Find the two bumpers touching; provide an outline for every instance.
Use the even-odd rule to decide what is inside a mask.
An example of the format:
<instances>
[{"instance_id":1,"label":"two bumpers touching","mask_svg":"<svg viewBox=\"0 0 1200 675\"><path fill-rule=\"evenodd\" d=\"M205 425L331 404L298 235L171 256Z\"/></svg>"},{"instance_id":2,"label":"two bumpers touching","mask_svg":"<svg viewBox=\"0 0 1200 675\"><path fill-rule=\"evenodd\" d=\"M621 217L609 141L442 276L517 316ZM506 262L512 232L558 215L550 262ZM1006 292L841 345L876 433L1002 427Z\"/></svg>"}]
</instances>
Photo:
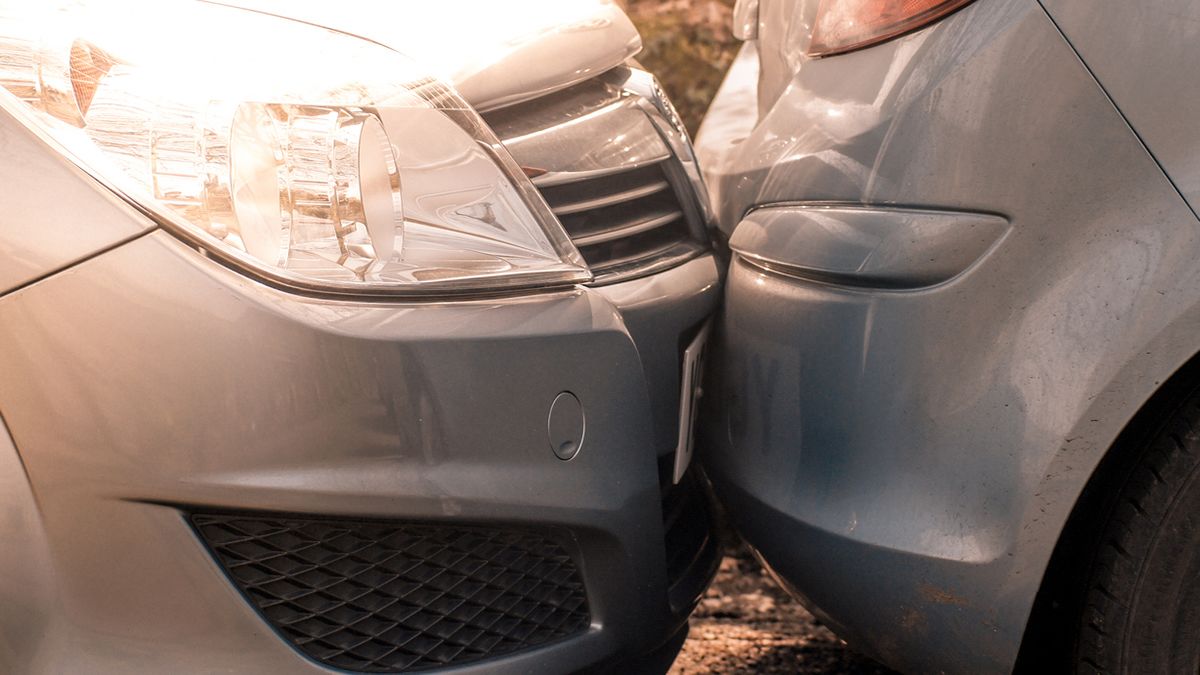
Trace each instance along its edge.
<instances>
[{"instance_id":1,"label":"two bumpers touching","mask_svg":"<svg viewBox=\"0 0 1200 675\"><path fill-rule=\"evenodd\" d=\"M668 598L672 611L681 616L689 615L707 588L720 562L721 548L709 495L700 472L694 467L686 472L678 484L670 485L671 466L665 466L659 470L664 479L662 508L663 512Z\"/></svg>"}]
</instances>

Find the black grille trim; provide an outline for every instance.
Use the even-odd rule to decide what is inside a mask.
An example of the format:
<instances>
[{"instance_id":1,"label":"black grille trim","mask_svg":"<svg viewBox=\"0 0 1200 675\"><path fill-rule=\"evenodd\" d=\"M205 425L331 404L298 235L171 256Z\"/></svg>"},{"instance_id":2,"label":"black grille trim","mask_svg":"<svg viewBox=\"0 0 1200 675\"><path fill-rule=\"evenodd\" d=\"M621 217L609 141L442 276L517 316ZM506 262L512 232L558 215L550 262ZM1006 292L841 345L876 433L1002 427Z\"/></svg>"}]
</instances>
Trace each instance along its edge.
<instances>
[{"instance_id":1,"label":"black grille trim","mask_svg":"<svg viewBox=\"0 0 1200 675\"><path fill-rule=\"evenodd\" d=\"M591 623L585 589L577 567L563 546L542 534L515 528L332 519L252 514L196 514L189 515L190 523L231 581L276 631L304 655L328 666L359 672L408 672L472 663L555 642L585 632Z\"/></svg>"},{"instance_id":2,"label":"black grille trim","mask_svg":"<svg viewBox=\"0 0 1200 675\"><path fill-rule=\"evenodd\" d=\"M664 249L683 243L695 242L687 216L663 166L659 163L584 181L541 187L541 192L598 278L621 267L648 263L661 257ZM624 199L610 200L611 195L630 195ZM590 201L589 208L579 208Z\"/></svg>"},{"instance_id":3,"label":"black grille trim","mask_svg":"<svg viewBox=\"0 0 1200 675\"><path fill-rule=\"evenodd\" d=\"M694 467L686 472L679 484L671 485L669 467L662 490L662 504L665 538L666 564L669 603L674 613L689 613L698 602L716 571L721 555L721 548L715 529L715 520L703 486L703 479Z\"/></svg>"},{"instance_id":4,"label":"black grille trim","mask_svg":"<svg viewBox=\"0 0 1200 675\"><path fill-rule=\"evenodd\" d=\"M668 269L705 253L711 246L696 192L679 161L648 117L643 126L626 128L634 137L621 141L643 152L632 152L625 163L577 162L581 155L590 157L594 147L579 144L579 137L587 135L591 118L630 109L644 116L635 103L639 96L619 88L620 68L552 94L483 114L517 161L536 171L532 180L594 273L594 286L620 282ZM529 139L553 139L557 133L568 137L561 153L545 151L548 143ZM661 154L642 146L662 145ZM594 122L604 132L603 122Z\"/></svg>"}]
</instances>

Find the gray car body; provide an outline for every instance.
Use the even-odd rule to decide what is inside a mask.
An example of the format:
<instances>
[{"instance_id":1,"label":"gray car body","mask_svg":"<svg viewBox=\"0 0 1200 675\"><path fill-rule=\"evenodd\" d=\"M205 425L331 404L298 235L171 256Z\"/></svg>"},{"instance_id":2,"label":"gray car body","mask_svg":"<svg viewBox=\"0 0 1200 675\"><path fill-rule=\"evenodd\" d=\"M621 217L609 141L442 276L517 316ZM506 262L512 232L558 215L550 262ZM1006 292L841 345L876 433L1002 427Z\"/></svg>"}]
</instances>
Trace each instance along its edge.
<instances>
[{"instance_id":1,"label":"gray car body","mask_svg":"<svg viewBox=\"0 0 1200 675\"><path fill-rule=\"evenodd\" d=\"M784 581L851 643L897 668L913 672L1003 673L1013 669L1040 585L1082 491L1130 423L1200 350L1200 226L1193 211L1200 196L1195 65L1200 59L1196 7L1183 1L1145 3L1012 0L979 0L931 27L860 51L816 60L803 56L815 1L761 0L758 41L745 47L709 113L697 141L722 233L733 250L710 382L701 456L736 526Z\"/></svg>"},{"instance_id":2,"label":"gray car body","mask_svg":"<svg viewBox=\"0 0 1200 675\"><path fill-rule=\"evenodd\" d=\"M2 114L0 207L0 522L0 670L7 672L328 672L280 640L226 578L179 513L194 507L441 522L526 524L566 533L571 555L583 566L593 625L580 637L454 672L570 672L642 656L678 633L688 610L667 601L658 464L674 450L678 411L680 341L712 312L718 298L718 269L709 252L657 273L613 284L458 301L347 300L307 296L262 283L202 255L95 181L8 115ZM476 105L485 108L530 99L618 65L640 46L636 33L619 9L598 2L600 15L565 32L544 28L505 42L507 54L460 71ZM572 391L582 403L587 426L581 450L569 463L556 458L547 433L549 407L561 391ZM584 48L552 64L537 56L567 38Z\"/></svg>"}]
</instances>

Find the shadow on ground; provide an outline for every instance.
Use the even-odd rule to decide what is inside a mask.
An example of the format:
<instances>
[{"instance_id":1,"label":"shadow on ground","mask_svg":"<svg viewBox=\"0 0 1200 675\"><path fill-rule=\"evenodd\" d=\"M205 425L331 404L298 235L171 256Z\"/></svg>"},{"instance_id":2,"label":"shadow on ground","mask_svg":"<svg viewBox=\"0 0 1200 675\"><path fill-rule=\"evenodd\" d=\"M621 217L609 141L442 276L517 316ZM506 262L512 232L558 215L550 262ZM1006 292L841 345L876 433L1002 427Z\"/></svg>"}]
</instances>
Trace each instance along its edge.
<instances>
[{"instance_id":1,"label":"shadow on ground","mask_svg":"<svg viewBox=\"0 0 1200 675\"><path fill-rule=\"evenodd\" d=\"M690 675L702 673L779 673L856 675L895 675L891 671L852 651L772 581L744 547L737 547L723 560L716 579L692 617L689 638L671 670L671 675Z\"/></svg>"}]
</instances>

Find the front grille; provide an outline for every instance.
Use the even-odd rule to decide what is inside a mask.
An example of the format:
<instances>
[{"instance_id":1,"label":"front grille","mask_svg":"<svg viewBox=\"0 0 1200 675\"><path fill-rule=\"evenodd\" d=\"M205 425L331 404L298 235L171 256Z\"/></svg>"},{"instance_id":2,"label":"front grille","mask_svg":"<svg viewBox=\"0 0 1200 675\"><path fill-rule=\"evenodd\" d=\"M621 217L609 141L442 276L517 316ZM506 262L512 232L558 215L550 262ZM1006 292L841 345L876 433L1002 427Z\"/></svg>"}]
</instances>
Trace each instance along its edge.
<instances>
[{"instance_id":1,"label":"front grille","mask_svg":"<svg viewBox=\"0 0 1200 675\"><path fill-rule=\"evenodd\" d=\"M625 268L658 258L682 244L688 251L695 245L691 229L681 204L664 170L663 161L650 165L570 183L540 186L541 192L595 274L602 275L608 271Z\"/></svg>"},{"instance_id":2,"label":"front grille","mask_svg":"<svg viewBox=\"0 0 1200 675\"><path fill-rule=\"evenodd\" d=\"M560 545L536 533L504 528L194 513L189 520L231 580L282 636L311 659L344 670L372 672L410 671L470 663L567 638L588 629L590 619L584 587L573 561Z\"/></svg>"},{"instance_id":3,"label":"front grille","mask_svg":"<svg viewBox=\"0 0 1200 675\"><path fill-rule=\"evenodd\" d=\"M483 114L486 120L517 162L526 170L593 271L597 284L609 283L654 272L681 263L707 250L707 236L696 192L683 171L679 161L644 109L645 99L622 88L619 82L623 69L619 69L538 99Z\"/></svg>"}]
</instances>

